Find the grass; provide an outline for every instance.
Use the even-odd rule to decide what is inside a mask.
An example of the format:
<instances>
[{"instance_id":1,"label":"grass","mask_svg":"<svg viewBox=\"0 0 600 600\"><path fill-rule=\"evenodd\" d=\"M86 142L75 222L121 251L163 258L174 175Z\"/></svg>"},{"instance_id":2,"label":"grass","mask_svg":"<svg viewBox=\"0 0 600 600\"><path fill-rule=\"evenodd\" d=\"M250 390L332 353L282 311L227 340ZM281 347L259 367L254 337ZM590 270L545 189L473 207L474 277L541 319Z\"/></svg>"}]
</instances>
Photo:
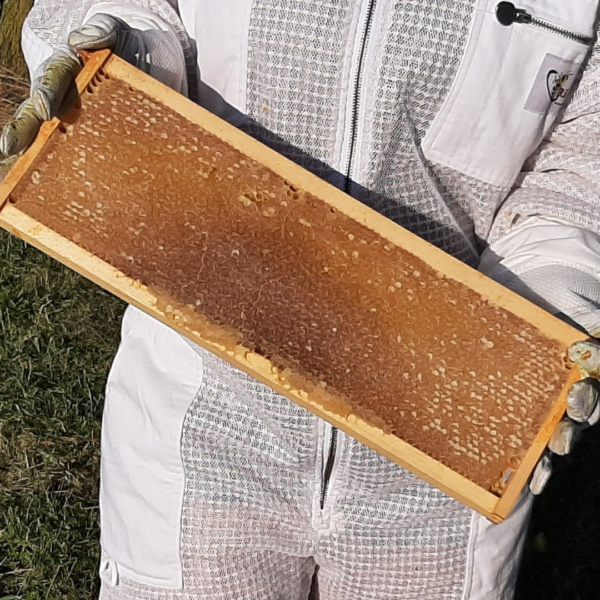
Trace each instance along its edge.
<instances>
[{"instance_id":1,"label":"grass","mask_svg":"<svg viewBox=\"0 0 600 600\"><path fill-rule=\"evenodd\" d=\"M5 123L11 116L28 93L29 89L28 83L24 78L16 76L10 71L0 65L0 124Z\"/></svg>"},{"instance_id":2,"label":"grass","mask_svg":"<svg viewBox=\"0 0 600 600\"><path fill-rule=\"evenodd\" d=\"M96 573L99 558L97 497L98 493L99 433L105 378L117 344L122 303L40 253L5 233L0 233L0 449L0 600L5 594L22 600L94 599L97 589Z\"/></svg>"}]
</instances>

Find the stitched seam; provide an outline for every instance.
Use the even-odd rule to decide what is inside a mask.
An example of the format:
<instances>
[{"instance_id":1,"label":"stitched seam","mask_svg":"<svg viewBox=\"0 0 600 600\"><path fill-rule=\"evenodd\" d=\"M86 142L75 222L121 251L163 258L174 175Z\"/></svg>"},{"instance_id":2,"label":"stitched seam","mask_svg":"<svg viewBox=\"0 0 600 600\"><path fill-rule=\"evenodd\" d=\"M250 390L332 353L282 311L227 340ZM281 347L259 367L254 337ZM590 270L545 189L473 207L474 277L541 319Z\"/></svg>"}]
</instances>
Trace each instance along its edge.
<instances>
[{"instance_id":1,"label":"stitched seam","mask_svg":"<svg viewBox=\"0 0 600 600\"><path fill-rule=\"evenodd\" d=\"M478 536L479 522L478 516L474 511L471 518L471 531L467 548L467 558L465 574L465 583L461 600L469 600L472 593L473 576L474 568L473 569L476 540Z\"/></svg>"}]
</instances>

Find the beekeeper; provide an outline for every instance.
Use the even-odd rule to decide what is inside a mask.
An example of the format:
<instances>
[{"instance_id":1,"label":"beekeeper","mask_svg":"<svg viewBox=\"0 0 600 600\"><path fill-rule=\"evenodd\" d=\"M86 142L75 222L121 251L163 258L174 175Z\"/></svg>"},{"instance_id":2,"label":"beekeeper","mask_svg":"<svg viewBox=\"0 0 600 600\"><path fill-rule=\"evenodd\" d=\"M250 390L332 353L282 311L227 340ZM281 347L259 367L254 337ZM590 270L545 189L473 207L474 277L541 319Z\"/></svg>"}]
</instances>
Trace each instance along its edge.
<instances>
[{"instance_id":1,"label":"beekeeper","mask_svg":"<svg viewBox=\"0 0 600 600\"><path fill-rule=\"evenodd\" d=\"M600 335L600 53L594 45L598 1L523 0L522 5L486 0L134 0L124 3L87 0L38 0L23 27L23 47L33 78L32 95L0 138L2 152L14 156L30 143L41 121L57 114L79 65L73 50L112 47L117 54L428 241L595 335ZM132 307L123 321L123 338L109 378L103 427L101 477L102 600L143 600L306 600L314 578L322 600L495 600L512 598L532 496L524 494L511 517L496 527L436 489ZM586 379L570 392L569 416L549 446L557 453L568 453L577 435L577 422L592 423L598 418L598 390ZM531 488L539 492L550 474L549 456L536 469ZM592 348L586 360L600 368L600 352Z\"/></svg>"}]
</instances>

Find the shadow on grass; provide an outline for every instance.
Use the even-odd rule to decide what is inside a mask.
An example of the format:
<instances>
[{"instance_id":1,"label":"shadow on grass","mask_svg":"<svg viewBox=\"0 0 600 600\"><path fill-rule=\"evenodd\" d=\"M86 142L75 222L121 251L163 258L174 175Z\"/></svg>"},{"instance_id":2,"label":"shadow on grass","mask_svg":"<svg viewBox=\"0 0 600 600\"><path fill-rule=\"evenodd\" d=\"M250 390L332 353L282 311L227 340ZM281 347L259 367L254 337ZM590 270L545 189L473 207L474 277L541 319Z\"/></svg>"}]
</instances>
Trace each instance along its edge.
<instances>
[{"instance_id":1,"label":"shadow on grass","mask_svg":"<svg viewBox=\"0 0 600 600\"><path fill-rule=\"evenodd\" d=\"M536 501L520 573L515 600L598 600L600 596L600 424L586 431L571 456L554 458L554 473L545 491Z\"/></svg>"}]
</instances>

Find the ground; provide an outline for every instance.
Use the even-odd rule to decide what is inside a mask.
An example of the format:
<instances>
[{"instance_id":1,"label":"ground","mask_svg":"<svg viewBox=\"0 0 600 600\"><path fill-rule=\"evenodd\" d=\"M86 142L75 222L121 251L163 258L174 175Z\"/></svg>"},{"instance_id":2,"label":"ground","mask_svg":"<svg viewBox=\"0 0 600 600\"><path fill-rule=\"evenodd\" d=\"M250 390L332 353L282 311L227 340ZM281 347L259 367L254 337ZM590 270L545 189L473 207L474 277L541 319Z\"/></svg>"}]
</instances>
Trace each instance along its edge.
<instances>
[{"instance_id":1,"label":"ground","mask_svg":"<svg viewBox=\"0 0 600 600\"><path fill-rule=\"evenodd\" d=\"M19 34L21 25L34 0L0 0L0 8L2 12L0 23L0 50L1 64L17 76L25 76L26 70L19 44L20 38Z\"/></svg>"},{"instance_id":2,"label":"ground","mask_svg":"<svg viewBox=\"0 0 600 600\"><path fill-rule=\"evenodd\" d=\"M0 431L0 595L26 600L93 599L97 590L96 572L99 558L97 498L98 494L99 432L105 378L117 345L120 316L123 308L120 302L37 251L5 233L0 233Z\"/></svg>"},{"instance_id":3,"label":"ground","mask_svg":"<svg viewBox=\"0 0 600 600\"><path fill-rule=\"evenodd\" d=\"M96 572L99 558L98 506L99 435L105 377L117 347L122 303L29 246L3 232L0 236L0 600L94 600L98 590ZM518 584L517 600L598 600L600 596L600 435L600 426L590 429L571 457L556 460L556 471L545 493L537 500ZM0 65L9 65L16 76L0 72L0 122L6 119L27 90L24 67L17 50L18 29L29 0L6 0L0 31Z\"/></svg>"}]
</instances>

